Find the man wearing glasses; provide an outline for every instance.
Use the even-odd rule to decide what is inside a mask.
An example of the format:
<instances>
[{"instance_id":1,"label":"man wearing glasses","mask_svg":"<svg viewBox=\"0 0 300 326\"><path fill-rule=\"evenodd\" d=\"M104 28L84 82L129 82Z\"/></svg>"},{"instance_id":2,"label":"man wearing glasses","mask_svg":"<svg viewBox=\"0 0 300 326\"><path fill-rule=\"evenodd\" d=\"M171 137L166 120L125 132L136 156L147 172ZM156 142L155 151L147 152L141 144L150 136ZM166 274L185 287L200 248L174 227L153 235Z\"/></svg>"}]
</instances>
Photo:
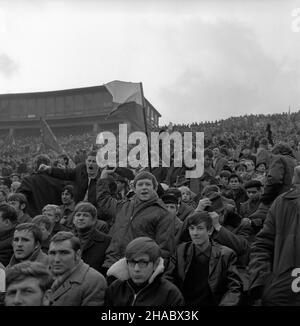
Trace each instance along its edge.
<instances>
[{"instance_id":1,"label":"man wearing glasses","mask_svg":"<svg viewBox=\"0 0 300 326\"><path fill-rule=\"evenodd\" d=\"M161 278L164 269L164 265L160 248L155 241L147 237L139 237L130 242L126 248L125 257L111 266L107 273L108 276L113 276L118 278L108 288L106 295L106 304L110 306L184 306L184 301L183 296L177 287L168 280Z\"/></svg>"}]
</instances>

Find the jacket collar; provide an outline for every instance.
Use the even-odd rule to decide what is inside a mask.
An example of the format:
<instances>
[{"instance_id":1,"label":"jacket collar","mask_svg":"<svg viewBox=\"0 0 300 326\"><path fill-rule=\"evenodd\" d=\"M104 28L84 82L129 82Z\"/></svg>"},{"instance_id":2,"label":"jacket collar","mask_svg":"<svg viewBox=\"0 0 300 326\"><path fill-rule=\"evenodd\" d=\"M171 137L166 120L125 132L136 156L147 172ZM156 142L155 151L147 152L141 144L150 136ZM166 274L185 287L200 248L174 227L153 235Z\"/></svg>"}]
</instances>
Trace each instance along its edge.
<instances>
[{"instance_id":1,"label":"jacket collar","mask_svg":"<svg viewBox=\"0 0 300 326\"><path fill-rule=\"evenodd\" d=\"M126 258L122 258L111 266L108 270L107 272L107 276L113 276L121 280L127 280L130 278L127 263ZM163 273L164 269L164 260L161 256L157 267L151 276L148 281L149 284L153 283L157 276Z\"/></svg>"},{"instance_id":2,"label":"jacket collar","mask_svg":"<svg viewBox=\"0 0 300 326\"><path fill-rule=\"evenodd\" d=\"M72 283L82 284L86 274L90 266L86 264L81 260L75 269L72 273L52 294L52 299L55 300L62 296L64 294L72 288Z\"/></svg>"}]
</instances>

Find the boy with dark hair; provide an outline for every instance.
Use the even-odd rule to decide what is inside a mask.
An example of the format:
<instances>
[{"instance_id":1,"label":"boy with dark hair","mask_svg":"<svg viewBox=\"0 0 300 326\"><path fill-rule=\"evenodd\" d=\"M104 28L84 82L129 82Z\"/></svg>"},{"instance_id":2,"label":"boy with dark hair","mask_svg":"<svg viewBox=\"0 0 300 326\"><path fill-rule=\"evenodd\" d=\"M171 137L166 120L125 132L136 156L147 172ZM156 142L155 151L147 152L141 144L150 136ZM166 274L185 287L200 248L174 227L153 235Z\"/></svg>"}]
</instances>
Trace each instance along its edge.
<instances>
[{"instance_id":1,"label":"boy with dark hair","mask_svg":"<svg viewBox=\"0 0 300 326\"><path fill-rule=\"evenodd\" d=\"M6 272L6 282L5 305L8 306L48 306L50 303L50 290L53 280L47 266L37 262L25 261L7 269Z\"/></svg>"},{"instance_id":2,"label":"boy with dark hair","mask_svg":"<svg viewBox=\"0 0 300 326\"><path fill-rule=\"evenodd\" d=\"M237 208L238 213L240 214L240 209L241 203L243 203L247 201L248 200L248 196L245 190L242 185L242 181L238 174L232 173L234 174L231 174L228 180L228 184L229 190L223 194L226 197L234 200Z\"/></svg>"},{"instance_id":3,"label":"boy with dark hair","mask_svg":"<svg viewBox=\"0 0 300 326\"><path fill-rule=\"evenodd\" d=\"M42 233L39 227L33 223L24 223L16 226L13 238L13 249L14 253L9 263L8 267L11 267L21 262L26 261L36 261L44 264L48 267L48 256L42 252L41 247L42 237Z\"/></svg>"},{"instance_id":4,"label":"boy with dark hair","mask_svg":"<svg viewBox=\"0 0 300 326\"><path fill-rule=\"evenodd\" d=\"M33 220L32 219L26 212L26 210L28 203L26 198L25 195L24 195L20 193L12 193L8 195L7 200L8 204L12 206L16 209L18 216L18 224L31 222Z\"/></svg>"},{"instance_id":5,"label":"boy with dark hair","mask_svg":"<svg viewBox=\"0 0 300 326\"><path fill-rule=\"evenodd\" d=\"M186 305L196 306L213 305L238 305L240 301L243 288L242 281L237 270L237 257L233 250L227 247L218 244L210 240L210 235L213 233L211 213L206 212L196 212L188 217L186 221L190 237L192 241L180 244L177 248L175 253L172 257L168 270L164 276L178 286L182 293L185 299Z\"/></svg>"},{"instance_id":6,"label":"boy with dark hair","mask_svg":"<svg viewBox=\"0 0 300 326\"><path fill-rule=\"evenodd\" d=\"M125 257L112 265L108 271L107 275L119 278L113 282L108 288L106 296L106 303L110 306L180 306L184 305L184 300L178 288L172 283L161 277L164 269L163 264L163 260L161 257L161 250L154 240L147 237L139 237L130 242L127 246L125 252Z\"/></svg>"}]
</instances>

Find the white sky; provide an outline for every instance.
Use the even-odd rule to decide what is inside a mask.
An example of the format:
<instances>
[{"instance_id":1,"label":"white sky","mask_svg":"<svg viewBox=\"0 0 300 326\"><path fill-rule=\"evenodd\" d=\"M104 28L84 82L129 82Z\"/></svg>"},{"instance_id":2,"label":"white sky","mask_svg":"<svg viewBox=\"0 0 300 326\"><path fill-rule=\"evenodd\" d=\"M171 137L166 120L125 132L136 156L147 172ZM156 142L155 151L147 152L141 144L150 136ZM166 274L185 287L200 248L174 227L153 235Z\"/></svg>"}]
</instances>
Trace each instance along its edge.
<instances>
[{"instance_id":1,"label":"white sky","mask_svg":"<svg viewBox=\"0 0 300 326\"><path fill-rule=\"evenodd\" d=\"M145 96L162 115L161 123L176 122L190 123L196 121L211 120L252 113L271 113L287 111L290 105L292 112L300 110L300 33L292 32L292 10L300 7L300 0L290 1L205 1L161 0L136 1L46 0L0 0L0 93L11 93L55 90L100 85L116 79L135 82L143 82Z\"/></svg>"}]
</instances>

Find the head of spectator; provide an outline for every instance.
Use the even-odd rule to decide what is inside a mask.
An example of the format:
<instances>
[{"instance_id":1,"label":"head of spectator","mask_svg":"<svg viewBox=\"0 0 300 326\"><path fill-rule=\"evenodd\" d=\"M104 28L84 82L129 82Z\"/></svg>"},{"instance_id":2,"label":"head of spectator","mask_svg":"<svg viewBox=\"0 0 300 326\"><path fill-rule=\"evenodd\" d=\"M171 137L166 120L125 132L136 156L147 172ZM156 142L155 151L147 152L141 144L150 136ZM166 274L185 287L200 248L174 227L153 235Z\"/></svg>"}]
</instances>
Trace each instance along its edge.
<instances>
[{"instance_id":1,"label":"head of spectator","mask_svg":"<svg viewBox=\"0 0 300 326\"><path fill-rule=\"evenodd\" d=\"M138 237L130 242L127 246L125 252L125 256L127 263L129 275L130 278L135 284L140 286L148 282L159 264L161 256L161 252L160 248L153 239L146 237Z\"/></svg>"},{"instance_id":2,"label":"head of spectator","mask_svg":"<svg viewBox=\"0 0 300 326\"><path fill-rule=\"evenodd\" d=\"M33 161L33 169L34 171L38 171L39 168L41 164L46 164L44 165L50 166L51 162L49 156L45 154L40 154L36 156Z\"/></svg>"},{"instance_id":3,"label":"head of spectator","mask_svg":"<svg viewBox=\"0 0 300 326\"><path fill-rule=\"evenodd\" d=\"M32 223L24 223L16 226L13 238L13 247L14 255L15 259L19 262L27 260L37 251L40 250L40 246L42 241L42 233L40 229L36 224Z\"/></svg>"},{"instance_id":4,"label":"head of spectator","mask_svg":"<svg viewBox=\"0 0 300 326\"><path fill-rule=\"evenodd\" d=\"M251 180L246 183L245 183L244 187L250 200L252 200L259 199L262 193L262 184L260 181L256 180Z\"/></svg>"},{"instance_id":5,"label":"head of spectator","mask_svg":"<svg viewBox=\"0 0 300 326\"><path fill-rule=\"evenodd\" d=\"M231 174L228 180L229 181L228 185L231 190L236 190L240 188L242 184L242 181L239 175L234 173L232 174Z\"/></svg>"},{"instance_id":6,"label":"head of spectator","mask_svg":"<svg viewBox=\"0 0 300 326\"><path fill-rule=\"evenodd\" d=\"M15 182L12 182L10 190L12 193L16 193L16 191L17 193L19 186L20 188L21 182L17 181L13 181Z\"/></svg>"},{"instance_id":7,"label":"head of spectator","mask_svg":"<svg viewBox=\"0 0 300 326\"><path fill-rule=\"evenodd\" d=\"M175 195L171 193L166 193L168 194L164 194L161 198L162 200L165 204L168 210L172 215L175 218L177 215L179 207L178 199Z\"/></svg>"},{"instance_id":8,"label":"head of spectator","mask_svg":"<svg viewBox=\"0 0 300 326\"><path fill-rule=\"evenodd\" d=\"M245 160L244 164L245 164L247 168L246 171L249 173L254 171L255 169L255 165L253 161L254 160Z\"/></svg>"},{"instance_id":9,"label":"head of spectator","mask_svg":"<svg viewBox=\"0 0 300 326\"><path fill-rule=\"evenodd\" d=\"M200 180L203 187L205 187L209 185L213 185L218 183L216 179L217 178L215 178L208 173L204 172L202 176L198 179Z\"/></svg>"},{"instance_id":10,"label":"head of spectator","mask_svg":"<svg viewBox=\"0 0 300 326\"><path fill-rule=\"evenodd\" d=\"M247 168L246 164L242 163L238 163L235 168L235 172L240 178L244 178L243 177L246 173L247 172Z\"/></svg>"},{"instance_id":11,"label":"head of spectator","mask_svg":"<svg viewBox=\"0 0 300 326\"><path fill-rule=\"evenodd\" d=\"M237 162L235 159L231 158L229 158L227 162L228 167L232 170L231 171L232 173L235 169Z\"/></svg>"},{"instance_id":12,"label":"head of spectator","mask_svg":"<svg viewBox=\"0 0 300 326\"><path fill-rule=\"evenodd\" d=\"M0 205L0 229L1 231L8 230L14 228L17 223L18 219L17 212L13 206L6 204L2 204L4 205Z\"/></svg>"},{"instance_id":13,"label":"head of spectator","mask_svg":"<svg viewBox=\"0 0 300 326\"><path fill-rule=\"evenodd\" d=\"M126 190L128 186L128 179L122 176L117 174L116 177L117 191L119 193L123 191L127 191Z\"/></svg>"},{"instance_id":14,"label":"head of spectator","mask_svg":"<svg viewBox=\"0 0 300 326\"><path fill-rule=\"evenodd\" d=\"M220 173L220 184L225 187L229 186L228 185L229 180L228 180L230 175L232 174L230 172L226 170L222 170Z\"/></svg>"},{"instance_id":15,"label":"head of spectator","mask_svg":"<svg viewBox=\"0 0 300 326\"><path fill-rule=\"evenodd\" d=\"M138 199L142 201L147 201L153 197L156 192L158 185L157 181L155 177L152 173L145 171L141 171L135 176L134 180L135 192Z\"/></svg>"},{"instance_id":16,"label":"head of spectator","mask_svg":"<svg viewBox=\"0 0 300 326\"><path fill-rule=\"evenodd\" d=\"M69 159L67 155L65 154L60 154L57 158L57 163L59 168L67 168L69 163Z\"/></svg>"},{"instance_id":17,"label":"head of spectator","mask_svg":"<svg viewBox=\"0 0 300 326\"><path fill-rule=\"evenodd\" d=\"M244 146L242 150L242 154L244 158L246 158L250 156L251 152L251 150L249 146Z\"/></svg>"},{"instance_id":18,"label":"head of spectator","mask_svg":"<svg viewBox=\"0 0 300 326\"><path fill-rule=\"evenodd\" d=\"M181 186L180 188L179 186L180 193L181 191L181 196L182 202L187 203L189 203L193 198L192 199L193 195L192 191L188 188L190 187L185 186Z\"/></svg>"},{"instance_id":19,"label":"head of spectator","mask_svg":"<svg viewBox=\"0 0 300 326\"><path fill-rule=\"evenodd\" d=\"M208 168L208 167L212 166L213 158L214 154L212 150L210 149L205 149L204 154L204 168Z\"/></svg>"},{"instance_id":20,"label":"head of spectator","mask_svg":"<svg viewBox=\"0 0 300 326\"><path fill-rule=\"evenodd\" d=\"M21 178L19 174L17 173L12 173L10 177L12 183L15 182L21 182Z\"/></svg>"},{"instance_id":21,"label":"head of spectator","mask_svg":"<svg viewBox=\"0 0 300 326\"><path fill-rule=\"evenodd\" d=\"M49 204L45 206L44 207L42 210L42 215L44 215L48 217L51 222L52 226L52 230L54 228L55 224L59 223L62 217L62 215L60 207L56 205L52 204Z\"/></svg>"},{"instance_id":22,"label":"head of spectator","mask_svg":"<svg viewBox=\"0 0 300 326\"><path fill-rule=\"evenodd\" d=\"M193 244L203 249L207 248L209 244L209 238L212 233L212 220L208 212L206 211L202 211L204 212L195 212L188 217L187 218L187 226L191 240L192 240Z\"/></svg>"},{"instance_id":23,"label":"head of spectator","mask_svg":"<svg viewBox=\"0 0 300 326\"><path fill-rule=\"evenodd\" d=\"M216 146L213 150L213 153L214 159L219 158L221 156L220 149L217 147Z\"/></svg>"},{"instance_id":24,"label":"head of spectator","mask_svg":"<svg viewBox=\"0 0 300 326\"><path fill-rule=\"evenodd\" d=\"M25 261L11 267L6 270L6 282L5 305L8 306L46 306L50 305L50 298L51 290L50 290L53 280L47 267L43 264L38 262Z\"/></svg>"},{"instance_id":25,"label":"head of spectator","mask_svg":"<svg viewBox=\"0 0 300 326\"><path fill-rule=\"evenodd\" d=\"M71 185L66 185L63 189L61 195L61 200L63 204L64 205L68 206L74 203L74 187Z\"/></svg>"},{"instance_id":26,"label":"head of spectator","mask_svg":"<svg viewBox=\"0 0 300 326\"><path fill-rule=\"evenodd\" d=\"M22 217L25 214L28 203L27 198L21 193L12 193L8 195L7 200L8 204L12 206L16 209L18 216L18 217Z\"/></svg>"},{"instance_id":27,"label":"head of spectator","mask_svg":"<svg viewBox=\"0 0 300 326\"><path fill-rule=\"evenodd\" d=\"M268 150L268 147L269 143L267 139L268 138L263 138L259 141L259 145L260 147L265 149Z\"/></svg>"},{"instance_id":28,"label":"head of spectator","mask_svg":"<svg viewBox=\"0 0 300 326\"><path fill-rule=\"evenodd\" d=\"M257 164L256 167L256 171L260 173L265 173L267 169L267 164L265 162L261 162Z\"/></svg>"},{"instance_id":29,"label":"head of spectator","mask_svg":"<svg viewBox=\"0 0 300 326\"><path fill-rule=\"evenodd\" d=\"M64 275L68 275L73 269L75 269L81 260L80 239L71 232L64 231L60 231L53 236L51 240L48 253L50 270L54 277L56 278Z\"/></svg>"},{"instance_id":30,"label":"head of spectator","mask_svg":"<svg viewBox=\"0 0 300 326\"><path fill-rule=\"evenodd\" d=\"M228 157L229 153L226 147L222 146L221 145L220 151L220 155L223 157Z\"/></svg>"},{"instance_id":31,"label":"head of spectator","mask_svg":"<svg viewBox=\"0 0 300 326\"><path fill-rule=\"evenodd\" d=\"M37 215L32 219L32 223L36 224L40 229L42 233L42 241L46 241L49 237L51 233L52 224L50 220L47 216L41 215Z\"/></svg>"},{"instance_id":32,"label":"head of spectator","mask_svg":"<svg viewBox=\"0 0 300 326\"><path fill-rule=\"evenodd\" d=\"M93 178L97 175L99 168L99 167L96 160L97 152L98 151L90 151L89 153L88 151L87 157L85 162L86 164L87 173L89 177Z\"/></svg>"},{"instance_id":33,"label":"head of spectator","mask_svg":"<svg viewBox=\"0 0 300 326\"><path fill-rule=\"evenodd\" d=\"M74 225L78 233L81 234L85 233L89 231L95 227L97 220L97 211L96 207L92 204L88 202L79 202L75 207L74 211L73 220Z\"/></svg>"}]
</instances>

